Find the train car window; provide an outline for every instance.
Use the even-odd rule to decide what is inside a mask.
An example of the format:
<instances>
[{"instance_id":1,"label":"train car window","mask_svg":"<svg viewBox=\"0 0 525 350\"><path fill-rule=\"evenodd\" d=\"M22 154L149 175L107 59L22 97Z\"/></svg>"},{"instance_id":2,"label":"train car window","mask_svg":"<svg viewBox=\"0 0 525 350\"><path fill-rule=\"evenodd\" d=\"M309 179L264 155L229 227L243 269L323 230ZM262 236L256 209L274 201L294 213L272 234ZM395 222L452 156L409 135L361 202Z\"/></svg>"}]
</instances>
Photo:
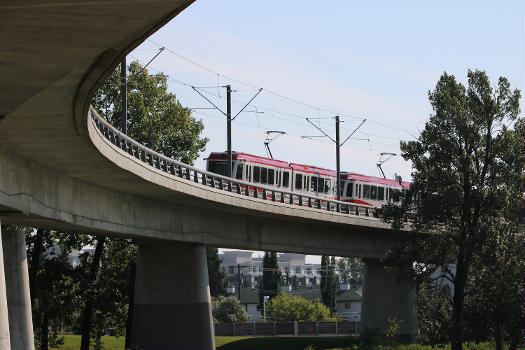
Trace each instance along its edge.
<instances>
[{"instance_id":1,"label":"train car window","mask_svg":"<svg viewBox=\"0 0 525 350\"><path fill-rule=\"evenodd\" d=\"M249 167L248 165L248 170L247 181L250 182L251 182L252 174L252 167L254 167L250 165Z\"/></svg>"},{"instance_id":2,"label":"train car window","mask_svg":"<svg viewBox=\"0 0 525 350\"><path fill-rule=\"evenodd\" d=\"M279 187L281 186L282 171L280 168L276 173L277 177L276 182L276 186Z\"/></svg>"},{"instance_id":3,"label":"train car window","mask_svg":"<svg viewBox=\"0 0 525 350\"><path fill-rule=\"evenodd\" d=\"M318 181L318 192L320 193L324 193L324 191L325 183L323 178L319 178Z\"/></svg>"},{"instance_id":4,"label":"train car window","mask_svg":"<svg viewBox=\"0 0 525 350\"><path fill-rule=\"evenodd\" d=\"M311 179L311 191L313 192L317 192L318 188L318 178L315 176L314 175Z\"/></svg>"},{"instance_id":5,"label":"train car window","mask_svg":"<svg viewBox=\"0 0 525 350\"><path fill-rule=\"evenodd\" d=\"M401 193L400 190L394 189L393 192L393 200L394 202L398 202L400 201L400 197Z\"/></svg>"},{"instance_id":6,"label":"train car window","mask_svg":"<svg viewBox=\"0 0 525 350\"><path fill-rule=\"evenodd\" d=\"M237 164L236 175L236 179L242 179L243 177L243 168L244 164L243 163L239 163Z\"/></svg>"},{"instance_id":7,"label":"train car window","mask_svg":"<svg viewBox=\"0 0 525 350\"><path fill-rule=\"evenodd\" d=\"M373 200L377 199L377 186L370 186L370 199L374 199Z\"/></svg>"},{"instance_id":8,"label":"train car window","mask_svg":"<svg viewBox=\"0 0 525 350\"><path fill-rule=\"evenodd\" d=\"M260 182L260 167L258 166L254 166L253 169L253 182L258 183Z\"/></svg>"},{"instance_id":9,"label":"train car window","mask_svg":"<svg viewBox=\"0 0 525 350\"><path fill-rule=\"evenodd\" d=\"M309 191L310 185L310 176L306 176L306 178L305 187L304 187L306 191Z\"/></svg>"},{"instance_id":10,"label":"train car window","mask_svg":"<svg viewBox=\"0 0 525 350\"><path fill-rule=\"evenodd\" d=\"M282 186L285 187L289 187L289 173L288 171L284 171L283 173L283 177Z\"/></svg>"},{"instance_id":11,"label":"train car window","mask_svg":"<svg viewBox=\"0 0 525 350\"><path fill-rule=\"evenodd\" d=\"M347 186L346 195L346 197L353 197L353 183L349 182Z\"/></svg>"},{"instance_id":12,"label":"train car window","mask_svg":"<svg viewBox=\"0 0 525 350\"><path fill-rule=\"evenodd\" d=\"M268 169L268 184L273 186L275 182L274 175L274 169Z\"/></svg>"},{"instance_id":13,"label":"train car window","mask_svg":"<svg viewBox=\"0 0 525 350\"><path fill-rule=\"evenodd\" d=\"M303 178L302 174L296 174L295 183L295 189L299 189L298 190L302 189L302 176Z\"/></svg>"},{"instance_id":14,"label":"train car window","mask_svg":"<svg viewBox=\"0 0 525 350\"><path fill-rule=\"evenodd\" d=\"M331 188L331 181L330 179L326 179L325 182L325 191L323 192L328 193L329 193Z\"/></svg>"},{"instance_id":15,"label":"train car window","mask_svg":"<svg viewBox=\"0 0 525 350\"><path fill-rule=\"evenodd\" d=\"M363 198L365 199L369 199L370 193L370 185L363 185Z\"/></svg>"},{"instance_id":16,"label":"train car window","mask_svg":"<svg viewBox=\"0 0 525 350\"><path fill-rule=\"evenodd\" d=\"M267 184L268 174L268 169L264 167L261 167L261 183L263 184Z\"/></svg>"},{"instance_id":17,"label":"train car window","mask_svg":"<svg viewBox=\"0 0 525 350\"><path fill-rule=\"evenodd\" d=\"M378 200L382 201L386 198L384 198L385 192L385 188L383 187L378 187L378 191L377 198Z\"/></svg>"}]
</instances>

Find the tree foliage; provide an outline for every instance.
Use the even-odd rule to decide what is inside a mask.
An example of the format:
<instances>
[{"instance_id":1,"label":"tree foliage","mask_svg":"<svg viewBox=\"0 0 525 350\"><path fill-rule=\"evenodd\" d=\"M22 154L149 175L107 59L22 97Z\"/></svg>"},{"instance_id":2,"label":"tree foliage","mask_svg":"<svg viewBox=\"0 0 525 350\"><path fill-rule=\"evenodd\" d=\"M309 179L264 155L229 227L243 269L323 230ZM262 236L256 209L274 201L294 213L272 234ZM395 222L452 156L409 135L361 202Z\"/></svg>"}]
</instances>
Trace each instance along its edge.
<instances>
[{"instance_id":1,"label":"tree foliage","mask_svg":"<svg viewBox=\"0 0 525 350\"><path fill-rule=\"evenodd\" d=\"M279 294L281 290L281 286L282 274L278 262L278 254L274 251L266 251L263 258L263 274L261 283L261 287L259 290L259 305L261 309L263 306L263 297L268 295L271 299Z\"/></svg>"},{"instance_id":2,"label":"tree foliage","mask_svg":"<svg viewBox=\"0 0 525 350\"><path fill-rule=\"evenodd\" d=\"M225 271L220 265L222 261L219 257L218 253L218 249L214 247L207 246L206 248L207 264L209 281L210 293L212 297L224 296L226 293L226 289L228 282Z\"/></svg>"},{"instance_id":3,"label":"tree foliage","mask_svg":"<svg viewBox=\"0 0 525 350\"><path fill-rule=\"evenodd\" d=\"M467 336L465 310L471 296L480 292L474 277L486 270L496 271L496 266L489 264L484 252L487 244L504 231L523 240L524 182L523 119L518 119L520 91L511 89L506 78L500 78L496 86L492 87L486 74L481 71L468 71L468 87L456 81L455 77L444 73L428 97L434 111L417 141L401 142L402 156L413 164L413 182L409 190L403 195L401 206L386 205L383 217L395 227L401 227L408 219L415 234L412 240L393 250L387 263L396 266L403 276L418 282L435 279L448 280L453 287L452 295L448 299L451 309L447 334L453 349L460 349ZM516 294L523 293L515 287L510 293Z\"/></svg>"},{"instance_id":4,"label":"tree foliage","mask_svg":"<svg viewBox=\"0 0 525 350\"><path fill-rule=\"evenodd\" d=\"M214 320L214 322L219 323L247 322L249 320L249 316L244 307L236 297L232 296L227 297L223 296L221 296L212 299L212 313Z\"/></svg>"},{"instance_id":5,"label":"tree foliage","mask_svg":"<svg viewBox=\"0 0 525 350\"><path fill-rule=\"evenodd\" d=\"M152 75L137 62L132 62L128 67L128 83L127 102L128 116L127 123L128 135L135 140L160 153L191 165L204 149L209 139L200 137L205 125L191 116L191 111L181 105L174 94L168 92L167 77L163 72ZM108 77L96 92L92 100L92 106L113 125L120 129L122 123L120 85L120 66Z\"/></svg>"},{"instance_id":6,"label":"tree foliage","mask_svg":"<svg viewBox=\"0 0 525 350\"><path fill-rule=\"evenodd\" d=\"M268 321L275 322L308 321L329 321L334 320L330 315L330 309L327 307L317 299L313 301L309 301L300 296L293 295L289 293L282 293L266 303L266 317Z\"/></svg>"},{"instance_id":7,"label":"tree foliage","mask_svg":"<svg viewBox=\"0 0 525 350\"><path fill-rule=\"evenodd\" d=\"M363 276L364 264L360 258L340 258L336 260L336 267L339 277L339 281L342 283L349 283L352 285L362 285L363 280Z\"/></svg>"},{"instance_id":8,"label":"tree foliage","mask_svg":"<svg viewBox=\"0 0 525 350\"><path fill-rule=\"evenodd\" d=\"M337 281L335 271L335 257L332 257L323 255L321 258L321 275L320 288L322 299L323 304L327 306L330 310L335 311L336 306L337 288Z\"/></svg>"}]
</instances>

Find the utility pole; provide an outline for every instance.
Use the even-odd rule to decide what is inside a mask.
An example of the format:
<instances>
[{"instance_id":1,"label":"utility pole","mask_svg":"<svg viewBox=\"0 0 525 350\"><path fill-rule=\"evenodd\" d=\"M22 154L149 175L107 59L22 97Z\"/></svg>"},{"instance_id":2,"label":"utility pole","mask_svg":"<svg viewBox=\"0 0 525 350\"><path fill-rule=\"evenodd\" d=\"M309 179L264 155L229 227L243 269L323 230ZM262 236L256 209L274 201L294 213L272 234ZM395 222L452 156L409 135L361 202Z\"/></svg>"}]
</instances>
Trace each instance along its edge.
<instances>
[{"instance_id":1,"label":"utility pole","mask_svg":"<svg viewBox=\"0 0 525 350\"><path fill-rule=\"evenodd\" d=\"M121 62L121 69L120 73L121 85L121 115L122 125L121 123L122 132L127 135L127 77L126 70L127 72L126 60L126 56L124 55Z\"/></svg>"},{"instance_id":2,"label":"utility pole","mask_svg":"<svg viewBox=\"0 0 525 350\"><path fill-rule=\"evenodd\" d=\"M336 182L337 200L340 201L341 199L340 178L340 123L339 116L335 116L336 124L336 169L337 175Z\"/></svg>"},{"instance_id":3,"label":"utility pole","mask_svg":"<svg viewBox=\"0 0 525 350\"><path fill-rule=\"evenodd\" d=\"M227 100L227 136L227 159L226 176L231 178L232 166L232 157L231 128L231 120L232 122L231 113L231 86L226 84ZM239 301L240 299L240 290L239 292Z\"/></svg>"}]
</instances>

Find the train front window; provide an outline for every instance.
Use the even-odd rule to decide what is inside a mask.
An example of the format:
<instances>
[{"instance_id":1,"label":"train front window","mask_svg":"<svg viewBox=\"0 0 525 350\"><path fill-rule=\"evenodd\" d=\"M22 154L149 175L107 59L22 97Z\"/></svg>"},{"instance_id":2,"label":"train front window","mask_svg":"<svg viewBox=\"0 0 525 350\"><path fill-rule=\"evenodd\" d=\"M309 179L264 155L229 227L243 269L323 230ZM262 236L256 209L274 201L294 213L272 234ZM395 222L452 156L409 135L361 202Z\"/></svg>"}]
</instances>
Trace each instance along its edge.
<instances>
[{"instance_id":1,"label":"train front window","mask_svg":"<svg viewBox=\"0 0 525 350\"><path fill-rule=\"evenodd\" d=\"M283 177L282 186L284 187L288 187L289 185L289 173L290 172L286 171L284 172L283 173Z\"/></svg>"},{"instance_id":2,"label":"train front window","mask_svg":"<svg viewBox=\"0 0 525 350\"><path fill-rule=\"evenodd\" d=\"M377 198L378 200L383 201L384 199L385 192L385 188L383 187L378 187L378 191Z\"/></svg>"},{"instance_id":3,"label":"train front window","mask_svg":"<svg viewBox=\"0 0 525 350\"><path fill-rule=\"evenodd\" d=\"M346 195L346 197L353 197L353 183L351 183L349 182L347 186Z\"/></svg>"},{"instance_id":4,"label":"train front window","mask_svg":"<svg viewBox=\"0 0 525 350\"><path fill-rule=\"evenodd\" d=\"M274 185L274 169L268 169L268 184L270 185Z\"/></svg>"},{"instance_id":5,"label":"train front window","mask_svg":"<svg viewBox=\"0 0 525 350\"><path fill-rule=\"evenodd\" d=\"M214 173L221 175L226 175L226 162L224 161L208 161L208 171Z\"/></svg>"},{"instance_id":6,"label":"train front window","mask_svg":"<svg viewBox=\"0 0 525 350\"><path fill-rule=\"evenodd\" d=\"M296 174L295 185L295 189L299 190L302 189L302 174Z\"/></svg>"},{"instance_id":7,"label":"train front window","mask_svg":"<svg viewBox=\"0 0 525 350\"><path fill-rule=\"evenodd\" d=\"M258 166L254 166L253 169L253 182L258 183L260 182L260 169L262 169Z\"/></svg>"},{"instance_id":8,"label":"train front window","mask_svg":"<svg viewBox=\"0 0 525 350\"><path fill-rule=\"evenodd\" d=\"M373 200L377 199L377 186L370 186L370 199L374 199Z\"/></svg>"},{"instance_id":9,"label":"train front window","mask_svg":"<svg viewBox=\"0 0 525 350\"><path fill-rule=\"evenodd\" d=\"M370 189L370 185L363 185L363 198L365 199L369 199Z\"/></svg>"},{"instance_id":10,"label":"train front window","mask_svg":"<svg viewBox=\"0 0 525 350\"><path fill-rule=\"evenodd\" d=\"M244 164L243 163L239 163L237 164L236 175L236 179L237 179L241 180L243 177L243 168Z\"/></svg>"},{"instance_id":11,"label":"train front window","mask_svg":"<svg viewBox=\"0 0 525 350\"><path fill-rule=\"evenodd\" d=\"M263 184L267 184L268 176L268 169L264 167L261 167L261 183Z\"/></svg>"}]
</instances>

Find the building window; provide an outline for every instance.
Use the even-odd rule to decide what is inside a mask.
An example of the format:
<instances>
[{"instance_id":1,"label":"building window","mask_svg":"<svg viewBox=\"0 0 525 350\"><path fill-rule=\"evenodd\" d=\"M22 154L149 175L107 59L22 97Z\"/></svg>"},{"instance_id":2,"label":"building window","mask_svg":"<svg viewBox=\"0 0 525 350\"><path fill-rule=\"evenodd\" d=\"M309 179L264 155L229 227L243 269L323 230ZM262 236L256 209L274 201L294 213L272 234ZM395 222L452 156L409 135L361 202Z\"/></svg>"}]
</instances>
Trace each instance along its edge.
<instances>
[{"instance_id":1,"label":"building window","mask_svg":"<svg viewBox=\"0 0 525 350\"><path fill-rule=\"evenodd\" d=\"M344 304L345 306L345 310L351 310L352 308L352 304L348 302Z\"/></svg>"},{"instance_id":2,"label":"building window","mask_svg":"<svg viewBox=\"0 0 525 350\"><path fill-rule=\"evenodd\" d=\"M235 272L235 267L233 266L229 266L228 269L229 274L234 274Z\"/></svg>"},{"instance_id":3,"label":"building window","mask_svg":"<svg viewBox=\"0 0 525 350\"><path fill-rule=\"evenodd\" d=\"M301 274L302 272L300 267L296 267L295 269L295 273L297 274Z\"/></svg>"},{"instance_id":4,"label":"building window","mask_svg":"<svg viewBox=\"0 0 525 350\"><path fill-rule=\"evenodd\" d=\"M306 268L306 274L312 274L312 269L310 268Z\"/></svg>"}]
</instances>

